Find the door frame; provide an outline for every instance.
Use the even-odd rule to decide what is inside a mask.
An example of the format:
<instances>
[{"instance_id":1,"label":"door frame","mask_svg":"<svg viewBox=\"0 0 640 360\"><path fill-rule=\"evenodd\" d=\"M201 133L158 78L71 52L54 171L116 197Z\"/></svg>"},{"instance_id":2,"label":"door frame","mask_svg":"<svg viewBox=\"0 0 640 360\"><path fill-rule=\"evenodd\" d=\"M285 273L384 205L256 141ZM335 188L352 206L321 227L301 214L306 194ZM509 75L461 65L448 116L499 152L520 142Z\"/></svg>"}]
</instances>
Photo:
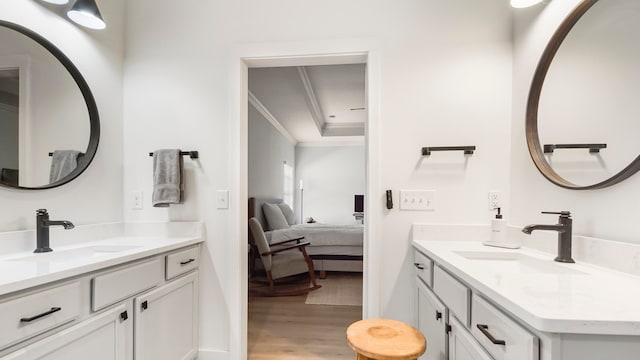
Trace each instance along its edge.
<instances>
[{"instance_id":1,"label":"door frame","mask_svg":"<svg viewBox=\"0 0 640 360\"><path fill-rule=\"evenodd\" d=\"M360 63L366 63L366 96L367 120L365 124L366 181L365 194L365 210L363 276L363 318L378 317L380 312L379 296L380 292L379 286L380 256L378 252L381 233L379 227L384 197L380 192L380 166L379 77L379 56L374 39L365 38L261 44L238 45L231 50L229 65L229 98L230 183L231 194L238 194L230 199L230 233L228 239L236 239L237 243L231 245L230 271L229 292L226 296L229 312L229 357L247 359L248 297L248 272L247 268L248 234L247 221L248 205L248 67L303 66Z\"/></svg>"}]
</instances>

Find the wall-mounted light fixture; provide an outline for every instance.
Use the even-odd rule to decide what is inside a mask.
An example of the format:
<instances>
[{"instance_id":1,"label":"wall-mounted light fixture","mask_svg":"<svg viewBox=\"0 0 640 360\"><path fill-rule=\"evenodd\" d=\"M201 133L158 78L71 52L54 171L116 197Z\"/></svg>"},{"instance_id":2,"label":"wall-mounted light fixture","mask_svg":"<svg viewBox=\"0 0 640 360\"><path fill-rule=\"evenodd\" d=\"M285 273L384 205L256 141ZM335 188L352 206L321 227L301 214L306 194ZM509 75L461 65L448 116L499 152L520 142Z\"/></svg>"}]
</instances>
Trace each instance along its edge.
<instances>
[{"instance_id":1,"label":"wall-mounted light fixture","mask_svg":"<svg viewBox=\"0 0 640 360\"><path fill-rule=\"evenodd\" d=\"M510 3L512 7L517 8L524 8L532 6L541 3L547 3L551 0L511 0Z\"/></svg>"},{"instance_id":2,"label":"wall-mounted light fixture","mask_svg":"<svg viewBox=\"0 0 640 360\"><path fill-rule=\"evenodd\" d=\"M95 1L96 0L76 0L74 4L67 13L67 15L71 20L80 25L93 29L104 29L106 25L102 17Z\"/></svg>"},{"instance_id":3,"label":"wall-mounted light fixture","mask_svg":"<svg viewBox=\"0 0 640 360\"><path fill-rule=\"evenodd\" d=\"M68 18L74 22L82 26L93 29L104 29L106 25L96 4L96 0L75 0L72 6L68 9L67 14ZM39 1L57 5L67 5L71 0L37 0Z\"/></svg>"}]
</instances>

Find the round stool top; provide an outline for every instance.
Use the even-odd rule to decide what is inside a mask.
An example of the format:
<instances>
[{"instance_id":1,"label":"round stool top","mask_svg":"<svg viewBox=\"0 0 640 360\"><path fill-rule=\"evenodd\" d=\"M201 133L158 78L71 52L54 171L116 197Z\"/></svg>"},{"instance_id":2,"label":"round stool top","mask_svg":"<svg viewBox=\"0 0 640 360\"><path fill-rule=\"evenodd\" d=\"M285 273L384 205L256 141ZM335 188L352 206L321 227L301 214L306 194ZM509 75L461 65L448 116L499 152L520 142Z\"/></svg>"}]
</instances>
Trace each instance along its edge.
<instances>
[{"instance_id":1,"label":"round stool top","mask_svg":"<svg viewBox=\"0 0 640 360\"><path fill-rule=\"evenodd\" d=\"M422 333L413 327L402 322L388 319L369 319L357 321L349 326L346 333L349 346L355 351L360 354L373 359L388 360L415 359L424 353L426 349L426 341Z\"/></svg>"}]
</instances>

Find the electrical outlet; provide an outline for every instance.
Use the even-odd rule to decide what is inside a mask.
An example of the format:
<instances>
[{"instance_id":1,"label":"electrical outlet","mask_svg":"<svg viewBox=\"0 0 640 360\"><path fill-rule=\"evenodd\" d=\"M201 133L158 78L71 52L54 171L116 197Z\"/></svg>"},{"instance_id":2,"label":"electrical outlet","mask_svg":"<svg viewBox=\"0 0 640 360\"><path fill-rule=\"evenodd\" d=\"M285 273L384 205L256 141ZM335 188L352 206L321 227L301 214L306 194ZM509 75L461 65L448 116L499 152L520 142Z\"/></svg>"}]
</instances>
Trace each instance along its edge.
<instances>
[{"instance_id":1,"label":"electrical outlet","mask_svg":"<svg viewBox=\"0 0 640 360\"><path fill-rule=\"evenodd\" d=\"M435 200L436 190L400 190L400 210L418 210L433 211L436 209L435 205Z\"/></svg>"},{"instance_id":2,"label":"electrical outlet","mask_svg":"<svg viewBox=\"0 0 640 360\"><path fill-rule=\"evenodd\" d=\"M489 191L488 196L488 206L490 210L492 210L498 208L502 208L502 202L501 200L502 196L500 191Z\"/></svg>"},{"instance_id":3,"label":"electrical outlet","mask_svg":"<svg viewBox=\"0 0 640 360\"><path fill-rule=\"evenodd\" d=\"M133 191L132 196L132 209L139 210L143 209L143 191Z\"/></svg>"}]
</instances>

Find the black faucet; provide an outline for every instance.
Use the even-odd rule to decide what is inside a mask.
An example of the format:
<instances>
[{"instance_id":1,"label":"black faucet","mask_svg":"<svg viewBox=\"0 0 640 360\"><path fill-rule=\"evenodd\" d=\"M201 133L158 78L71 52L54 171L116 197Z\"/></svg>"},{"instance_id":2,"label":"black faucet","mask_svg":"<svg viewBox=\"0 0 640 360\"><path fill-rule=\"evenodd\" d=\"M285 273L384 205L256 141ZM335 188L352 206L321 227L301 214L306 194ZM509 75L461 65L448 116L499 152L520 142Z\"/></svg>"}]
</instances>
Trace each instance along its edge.
<instances>
[{"instance_id":1,"label":"black faucet","mask_svg":"<svg viewBox=\"0 0 640 360\"><path fill-rule=\"evenodd\" d=\"M46 209L40 209L35 213L37 213L36 224L37 247L34 251L34 253L41 253L54 251L49 247L49 227L56 225L62 226L66 229L74 229L74 224L69 221L57 221L49 220L49 215Z\"/></svg>"},{"instance_id":2,"label":"black faucet","mask_svg":"<svg viewBox=\"0 0 640 360\"><path fill-rule=\"evenodd\" d=\"M559 224L549 225L530 225L526 226L521 230L526 234L531 234L532 231L537 230L550 230L558 232L558 255L554 260L558 262L569 263L575 263L571 256L572 248L572 219L569 211L562 211L560 212L541 212L544 214L555 214L559 215Z\"/></svg>"}]
</instances>

